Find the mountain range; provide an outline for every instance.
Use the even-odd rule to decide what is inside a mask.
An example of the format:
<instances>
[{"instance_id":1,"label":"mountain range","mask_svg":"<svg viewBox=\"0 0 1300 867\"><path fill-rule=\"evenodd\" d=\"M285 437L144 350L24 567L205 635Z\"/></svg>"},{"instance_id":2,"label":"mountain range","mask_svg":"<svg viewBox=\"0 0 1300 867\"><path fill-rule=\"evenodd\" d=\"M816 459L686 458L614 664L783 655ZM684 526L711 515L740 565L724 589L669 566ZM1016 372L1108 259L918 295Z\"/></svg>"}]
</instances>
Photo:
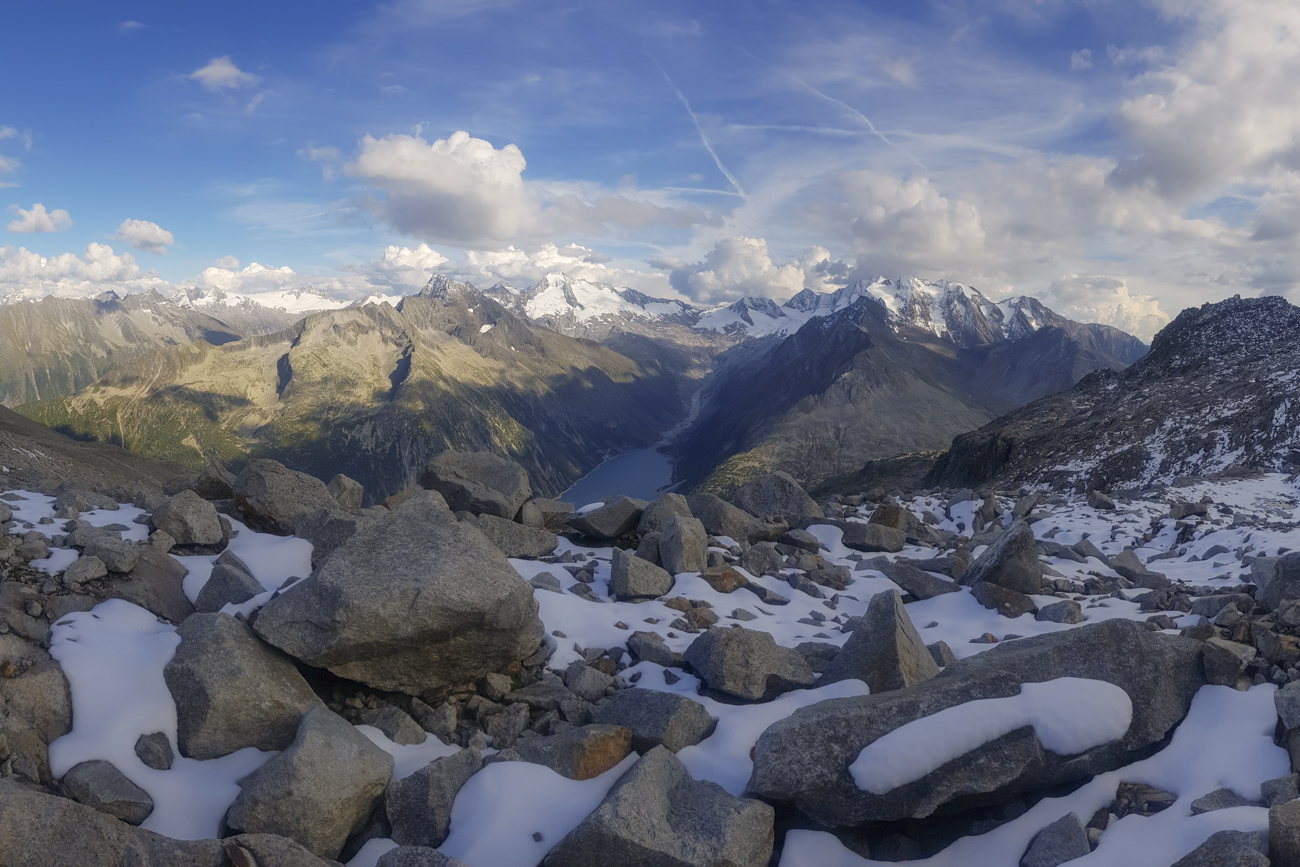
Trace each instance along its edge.
<instances>
[{"instance_id":1,"label":"mountain range","mask_svg":"<svg viewBox=\"0 0 1300 867\"><path fill-rule=\"evenodd\" d=\"M783 304L751 296L713 310L553 273L525 291L500 283L484 291L437 275L418 295L344 302L312 289L252 296L215 290L69 301L57 299L0 306L0 325L14 360L0 396L24 414L77 437L117 442L138 453L196 467L213 461L235 467L260 454L327 477L342 469L380 497L402 488L428 456L446 447L493 450L524 463L543 492L557 494L608 456L654 444L668 429L679 426L671 446L678 485L726 491L756 473L781 469L812 485L884 456L937 448L1009 410L1070 386L1095 370L1121 370L1145 353L1144 343L1113 328L1064 319L1028 295L995 303L965 284L907 279L855 283L828 294L805 289Z\"/></svg>"}]
</instances>

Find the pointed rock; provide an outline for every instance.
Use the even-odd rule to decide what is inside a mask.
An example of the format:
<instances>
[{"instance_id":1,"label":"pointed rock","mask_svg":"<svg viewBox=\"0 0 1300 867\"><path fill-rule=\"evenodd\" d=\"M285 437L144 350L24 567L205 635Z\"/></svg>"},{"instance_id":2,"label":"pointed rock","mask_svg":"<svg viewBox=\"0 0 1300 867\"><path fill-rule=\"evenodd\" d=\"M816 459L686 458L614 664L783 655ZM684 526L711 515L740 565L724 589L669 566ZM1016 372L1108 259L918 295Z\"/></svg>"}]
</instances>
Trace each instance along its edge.
<instances>
[{"instance_id":1,"label":"pointed rock","mask_svg":"<svg viewBox=\"0 0 1300 867\"><path fill-rule=\"evenodd\" d=\"M821 683L829 683L851 678L862 680L868 684L872 694L911 687L938 675L939 668L908 616L899 593L892 590L876 594L871 600L861 628L854 630L823 676Z\"/></svg>"},{"instance_id":2,"label":"pointed rock","mask_svg":"<svg viewBox=\"0 0 1300 867\"><path fill-rule=\"evenodd\" d=\"M1025 594L1041 593L1043 573L1033 532L1025 521L1016 521L1001 533L961 576L960 583L967 586L983 581Z\"/></svg>"}]
</instances>

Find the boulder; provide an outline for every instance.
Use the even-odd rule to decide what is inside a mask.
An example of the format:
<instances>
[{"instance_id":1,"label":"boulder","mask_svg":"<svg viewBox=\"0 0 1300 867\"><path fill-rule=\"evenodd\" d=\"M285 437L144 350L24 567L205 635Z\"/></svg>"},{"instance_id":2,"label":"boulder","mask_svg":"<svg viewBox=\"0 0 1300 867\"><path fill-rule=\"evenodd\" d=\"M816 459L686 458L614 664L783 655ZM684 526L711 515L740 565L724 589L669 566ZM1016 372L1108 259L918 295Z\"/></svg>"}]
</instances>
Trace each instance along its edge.
<instances>
[{"instance_id":1,"label":"boulder","mask_svg":"<svg viewBox=\"0 0 1300 867\"><path fill-rule=\"evenodd\" d=\"M620 496L603 503L601 506L583 513L571 515L567 520L567 525L581 534L597 540L610 540L618 538L634 530L638 524L643 510L646 504L642 501Z\"/></svg>"},{"instance_id":2,"label":"boulder","mask_svg":"<svg viewBox=\"0 0 1300 867\"><path fill-rule=\"evenodd\" d=\"M384 809L392 829L390 836L400 846L440 847L448 836L453 803L459 790L484 765L478 749L467 748L451 755L437 759L409 776L390 783L384 793Z\"/></svg>"},{"instance_id":3,"label":"boulder","mask_svg":"<svg viewBox=\"0 0 1300 867\"><path fill-rule=\"evenodd\" d=\"M675 493L667 493L650 503L643 511L637 527L637 532L642 535L654 532L662 532L667 529L668 522L675 517L682 517L689 518L693 517L686 497Z\"/></svg>"},{"instance_id":4,"label":"boulder","mask_svg":"<svg viewBox=\"0 0 1300 867\"><path fill-rule=\"evenodd\" d=\"M1247 668L1257 655L1254 647L1220 638L1216 635L1205 642L1204 653L1204 666L1207 683L1236 688Z\"/></svg>"},{"instance_id":5,"label":"boulder","mask_svg":"<svg viewBox=\"0 0 1300 867\"><path fill-rule=\"evenodd\" d=\"M541 527L554 532L560 532L566 528L566 520L575 510L575 505L567 502L543 498L533 498L527 504L541 516Z\"/></svg>"},{"instance_id":6,"label":"boulder","mask_svg":"<svg viewBox=\"0 0 1300 867\"><path fill-rule=\"evenodd\" d=\"M876 594L871 599L861 627L853 631L819 682L830 683L852 678L867 682L872 694L908 688L932 678L939 673L939 668L910 620L899 593L893 590Z\"/></svg>"},{"instance_id":7,"label":"boulder","mask_svg":"<svg viewBox=\"0 0 1300 867\"><path fill-rule=\"evenodd\" d=\"M612 676L587 665L584 661L579 660L572 663L564 672L563 681L565 688L584 701L593 703L602 699L613 684L614 680Z\"/></svg>"},{"instance_id":8,"label":"boulder","mask_svg":"<svg viewBox=\"0 0 1300 867\"><path fill-rule=\"evenodd\" d=\"M749 579L735 568L725 564L719 566L711 567L703 571L700 576L716 592L728 594L749 584Z\"/></svg>"},{"instance_id":9,"label":"boulder","mask_svg":"<svg viewBox=\"0 0 1300 867\"><path fill-rule=\"evenodd\" d=\"M1293 801L1270 807L1267 840L1269 858L1276 867L1292 867L1300 863L1300 801Z\"/></svg>"},{"instance_id":10,"label":"boulder","mask_svg":"<svg viewBox=\"0 0 1300 867\"><path fill-rule=\"evenodd\" d=\"M139 548L134 543L107 534L93 537L83 548L83 555L99 558L109 572L120 573L128 573L134 568L139 556Z\"/></svg>"},{"instance_id":11,"label":"boulder","mask_svg":"<svg viewBox=\"0 0 1300 867\"><path fill-rule=\"evenodd\" d=\"M224 614L194 614L183 622L177 631L181 641L163 674L177 707L178 743L182 755L201 760L216 758L249 746L264 750L282 750L296 738L302 716L312 709L324 706L286 655L260 641L244 622Z\"/></svg>"},{"instance_id":12,"label":"boulder","mask_svg":"<svg viewBox=\"0 0 1300 867\"><path fill-rule=\"evenodd\" d=\"M942 594L960 591L960 587L956 582L944 579L906 562L892 561L884 557L877 557L867 561L861 561L869 568L880 571L903 590L920 600L929 599Z\"/></svg>"},{"instance_id":13,"label":"boulder","mask_svg":"<svg viewBox=\"0 0 1300 867\"><path fill-rule=\"evenodd\" d=\"M1087 503L1092 509L1103 511L1113 511L1117 508L1114 500L1108 495L1100 491L1094 490L1087 495Z\"/></svg>"},{"instance_id":14,"label":"boulder","mask_svg":"<svg viewBox=\"0 0 1300 867\"><path fill-rule=\"evenodd\" d=\"M336 550L319 570L271 600L257 612L252 628L265 640L303 662L379 689L438 699L451 688L518 663L535 652L544 633L532 587L520 578L500 551L470 524L456 521L436 496L426 493L405 501L384 520L363 528Z\"/></svg>"},{"instance_id":15,"label":"boulder","mask_svg":"<svg viewBox=\"0 0 1300 867\"><path fill-rule=\"evenodd\" d=\"M185 490L170 498L154 511L150 519L154 529L165 531L175 539L176 546L182 548L213 546L223 547L229 536L229 531L224 529L214 506L193 491Z\"/></svg>"},{"instance_id":16,"label":"boulder","mask_svg":"<svg viewBox=\"0 0 1300 867\"><path fill-rule=\"evenodd\" d=\"M761 517L778 516L791 525L796 525L806 519L825 517L824 512L794 479L786 472L774 472L753 478L736 490L732 498L734 504L752 515Z\"/></svg>"},{"instance_id":17,"label":"boulder","mask_svg":"<svg viewBox=\"0 0 1300 867\"><path fill-rule=\"evenodd\" d=\"M708 533L716 537L724 536L739 541L745 541L751 544L772 539L773 525L760 520L747 512L710 493L695 493L686 498L692 515L701 521Z\"/></svg>"},{"instance_id":18,"label":"boulder","mask_svg":"<svg viewBox=\"0 0 1300 867\"><path fill-rule=\"evenodd\" d=\"M770 634L742 628L714 628L698 636L686 650L684 658L708 688L742 699L753 701L769 699L789 690L812 686L814 674L803 656L793 649L779 646Z\"/></svg>"},{"instance_id":19,"label":"boulder","mask_svg":"<svg viewBox=\"0 0 1300 867\"><path fill-rule=\"evenodd\" d=\"M654 632L633 632L629 638L627 644L629 653L635 662L645 661L666 667L670 667L677 664L673 653L667 646L662 636Z\"/></svg>"},{"instance_id":20,"label":"boulder","mask_svg":"<svg viewBox=\"0 0 1300 867\"><path fill-rule=\"evenodd\" d=\"M72 723L72 710L68 684L60 666L43 650L11 633L0 635L0 663L8 662L20 671L16 676L0 677L0 753L15 773L33 783L51 785L53 781L48 761L48 745L69 731Z\"/></svg>"},{"instance_id":21,"label":"boulder","mask_svg":"<svg viewBox=\"0 0 1300 867\"><path fill-rule=\"evenodd\" d=\"M903 549L906 539L904 531L878 524L852 522L841 525L843 530L842 542L845 546L854 550L870 553L882 552L897 553Z\"/></svg>"},{"instance_id":22,"label":"boulder","mask_svg":"<svg viewBox=\"0 0 1300 867\"><path fill-rule=\"evenodd\" d=\"M425 731L410 715L394 705L385 704L377 708L364 707L358 711L358 719L362 724L369 725L379 730L390 740L399 745L417 745L425 742L427 738Z\"/></svg>"},{"instance_id":23,"label":"boulder","mask_svg":"<svg viewBox=\"0 0 1300 867\"><path fill-rule=\"evenodd\" d=\"M353 512L331 508L314 510L300 517L294 527L294 535L312 544L311 562L313 568L319 568L333 552L363 527L368 526L386 517L382 508Z\"/></svg>"},{"instance_id":24,"label":"boulder","mask_svg":"<svg viewBox=\"0 0 1300 867\"><path fill-rule=\"evenodd\" d=\"M1272 568L1271 575L1263 587L1257 585L1256 599L1263 604L1271 611L1281 606L1282 603L1294 599L1300 599L1300 552L1291 552L1277 559ZM1254 565L1252 562L1252 574Z\"/></svg>"},{"instance_id":25,"label":"boulder","mask_svg":"<svg viewBox=\"0 0 1300 867\"><path fill-rule=\"evenodd\" d=\"M1169 517L1176 520L1182 520L1189 517L1205 517L1208 513L1208 506L1203 503L1172 503L1170 507Z\"/></svg>"},{"instance_id":26,"label":"boulder","mask_svg":"<svg viewBox=\"0 0 1300 867\"><path fill-rule=\"evenodd\" d=\"M136 564L125 578L116 578L107 584L106 596L124 599L148 610L174 623L180 623L194 612L194 607L184 592L183 579L189 572L181 563L164 551L151 546L141 546Z\"/></svg>"},{"instance_id":27,"label":"boulder","mask_svg":"<svg viewBox=\"0 0 1300 867\"><path fill-rule=\"evenodd\" d=\"M108 571L103 561L95 555L82 555L65 569L62 578L63 585L71 589L79 588L84 584L107 577Z\"/></svg>"},{"instance_id":28,"label":"boulder","mask_svg":"<svg viewBox=\"0 0 1300 867\"><path fill-rule=\"evenodd\" d=\"M203 586L195 600L194 605L196 611L202 613L214 613L220 611L228 603L238 604L246 601L263 592L264 588L259 582L246 572L230 565L215 565L208 580Z\"/></svg>"},{"instance_id":29,"label":"boulder","mask_svg":"<svg viewBox=\"0 0 1300 867\"><path fill-rule=\"evenodd\" d=\"M335 500L341 509L352 511L359 511L362 507L364 499L364 488L360 483L341 473L336 475L326 486L329 493Z\"/></svg>"},{"instance_id":30,"label":"boulder","mask_svg":"<svg viewBox=\"0 0 1300 867\"><path fill-rule=\"evenodd\" d=\"M876 506L869 519L868 523L906 531L911 513L906 509L894 503L883 503Z\"/></svg>"},{"instance_id":31,"label":"boulder","mask_svg":"<svg viewBox=\"0 0 1300 867\"><path fill-rule=\"evenodd\" d=\"M698 519L673 515L666 520L659 542L659 556L665 570L674 575L686 572L700 572L707 568L707 536L703 525Z\"/></svg>"},{"instance_id":32,"label":"boulder","mask_svg":"<svg viewBox=\"0 0 1300 867\"><path fill-rule=\"evenodd\" d=\"M1220 788L1206 794L1194 800L1190 805L1191 813L1195 815L1243 806L1257 806L1258 804L1228 788Z\"/></svg>"},{"instance_id":33,"label":"boulder","mask_svg":"<svg viewBox=\"0 0 1300 867\"><path fill-rule=\"evenodd\" d=\"M60 789L68 797L80 803L117 818L131 825L139 825L153 812L154 804L148 793L130 781L110 762L99 760L81 762L69 770L60 781Z\"/></svg>"},{"instance_id":34,"label":"boulder","mask_svg":"<svg viewBox=\"0 0 1300 867\"><path fill-rule=\"evenodd\" d=\"M1270 862L1276 867L1282 867L1280 862L1271 862L1265 853L1269 850L1268 835L1264 832L1250 832L1226 830L1214 833L1203 843L1175 863L1171 867L1270 867Z\"/></svg>"},{"instance_id":35,"label":"boulder","mask_svg":"<svg viewBox=\"0 0 1300 867\"><path fill-rule=\"evenodd\" d=\"M1015 618L1027 614L1036 614L1038 609L1031 597L1023 593L992 583L981 581L971 587L972 597L985 608L997 611L1004 617Z\"/></svg>"},{"instance_id":36,"label":"boulder","mask_svg":"<svg viewBox=\"0 0 1300 867\"><path fill-rule=\"evenodd\" d=\"M483 514L473 521L474 526L508 558L539 558L552 553L558 544L558 537L549 530L528 526L488 514Z\"/></svg>"},{"instance_id":37,"label":"boulder","mask_svg":"<svg viewBox=\"0 0 1300 867\"><path fill-rule=\"evenodd\" d=\"M558 735L546 737L532 737L521 740L510 749L512 759L544 765L564 777L579 781L594 778L614 767L631 752L631 732L625 726L590 724L566 730Z\"/></svg>"},{"instance_id":38,"label":"boulder","mask_svg":"<svg viewBox=\"0 0 1300 867\"><path fill-rule=\"evenodd\" d=\"M11 778L0 778L0 851L5 867L70 867L74 865L131 865L135 867L229 867L232 863L265 867L328 867L335 864L315 857L293 841L271 835L249 834L218 840L179 841L141 829L69 799L52 796L40 790L28 787ZM233 861L227 853L237 849L245 861Z\"/></svg>"},{"instance_id":39,"label":"boulder","mask_svg":"<svg viewBox=\"0 0 1300 867\"><path fill-rule=\"evenodd\" d=\"M270 833L289 837L324 859L337 857L349 835L361 829L392 776L394 760L341 717L321 706L304 713L292 744L260 768L239 781L240 793L226 814L226 824L233 830L254 833Z\"/></svg>"},{"instance_id":40,"label":"boulder","mask_svg":"<svg viewBox=\"0 0 1300 867\"><path fill-rule=\"evenodd\" d=\"M146 766L156 770L169 770L174 762L174 754L169 740L163 732L154 732L139 736L133 750L137 756Z\"/></svg>"},{"instance_id":41,"label":"boulder","mask_svg":"<svg viewBox=\"0 0 1300 867\"><path fill-rule=\"evenodd\" d=\"M249 526L256 530L283 535L292 534L298 521L304 516L319 509L337 509L338 505L325 483L310 475L288 469L277 461L266 459L254 459L249 462L236 478L234 486L234 502Z\"/></svg>"},{"instance_id":42,"label":"boulder","mask_svg":"<svg viewBox=\"0 0 1300 867\"><path fill-rule=\"evenodd\" d=\"M1019 639L949 665L939 676L908 689L822 702L799 710L768 728L757 742L749 791L768 800L789 803L827 827L846 827L867 822L926 817L941 809L947 812L1005 802L1021 794L1087 778L1128 764L1162 739L1183 719L1195 694L1204 683L1199 641L1153 631L1145 624L1117 618L1056 633ZM974 700L1019 695L1023 683L1037 683L1064 677L1100 680L1122 688L1132 701L1132 721L1122 738L1073 756L1059 756L1045 749L1030 726L985 743L919 779L879 795L857 787L848 768L868 744L908 723Z\"/></svg>"},{"instance_id":43,"label":"boulder","mask_svg":"<svg viewBox=\"0 0 1300 867\"><path fill-rule=\"evenodd\" d=\"M547 867L604 867L615 864L634 867L767 867L774 845L774 808L760 801L734 797L716 783L694 780L672 752L662 747L651 750L618 780L598 807L553 849L544 862Z\"/></svg>"},{"instance_id":44,"label":"boulder","mask_svg":"<svg viewBox=\"0 0 1300 867\"><path fill-rule=\"evenodd\" d=\"M682 695L651 689L632 688L617 691L596 705L592 713L593 723L620 726L630 729L632 750L644 754L659 745L675 753L685 747L695 745L711 734L715 726L715 721L702 704Z\"/></svg>"},{"instance_id":45,"label":"boulder","mask_svg":"<svg viewBox=\"0 0 1300 867\"><path fill-rule=\"evenodd\" d=\"M381 856L376 863L376 867L468 867L464 863L433 848L423 847L400 846L387 852Z\"/></svg>"},{"instance_id":46,"label":"boulder","mask_svg":"<svg viewBox=\"0 0 1300 867\"><path fill-rule=\"evenodd\" d=\"M1019 863L1021 867L1056 867L1067 862L1090 854L1091 848L1086 832L1078 816L1072 811L1044 828L1036 834Z\"/></svg>"},{"instance_id":47,"label":"boulder","mask_svg":"<svg viewBox=\"0 0 1300 867\"><path fill-rule=\"evenodd\" d=\"M450 509L512 520L532 494L527 472L522 466L490 452L465 452L446 450L431 460L423 468L418 480L422 487L436 491L444 497Z\"/></svg>"},{"instance_id":48,"label":"boulder","mask_svg":"<svg viewBox=\"0 0 1300 867\"><path fill-rule=\"evenodd\" d=\"M611 564L611 577L609 583L609 593L615 598L621 601L633 601L657 598L668 594L672 590L675 580L674 576L662 568L620 548L614 548Z\"/></svg>"},{"instance_id":49,"label":"boulder","mask_svg":"<svg viewBox=\"0 0 1300 867\"><path fill-rule=\"evenodd\" d=\"M1035 594L1041 591L1043 573L1033 532L1025 521L1015 521L998 536L961 576L960 583L967 586L983 581L1025 594Z\"/></svg>"},{"instance_id":50,"label":"boulder","mask_svg":"<svg viewBox=\"0 0 1300 867\"><path fill-rule=\"evenodd\" d=\"M1039 609L1035 616L1035 620L1043 622L1052 622L1066 624L1078 624L1084 619L1082 609L1078 602L1066 599L1046 605Z\"/></svg>"},{"instance_id":51,"label":"boulder","mask_svg":"<svg viewBox=\"0 0 1300 867\"><path fill-rule=\"evenodd\" d=\"M230 500L233 496L233 486L235 477L223 467L215 464L209 464L199 475L192 488L197 495L206 500Z\"/></svg>"}]
</instances>

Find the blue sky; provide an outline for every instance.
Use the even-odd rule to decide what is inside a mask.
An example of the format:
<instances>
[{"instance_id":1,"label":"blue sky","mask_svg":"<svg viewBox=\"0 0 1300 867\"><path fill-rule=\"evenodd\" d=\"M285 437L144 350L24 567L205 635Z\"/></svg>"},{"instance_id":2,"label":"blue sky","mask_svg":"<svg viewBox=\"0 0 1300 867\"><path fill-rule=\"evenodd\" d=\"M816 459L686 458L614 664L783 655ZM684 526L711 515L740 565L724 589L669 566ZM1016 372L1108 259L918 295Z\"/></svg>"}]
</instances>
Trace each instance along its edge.
<instances>
[{"instance_id":1,"label":"blue sky","mask_svg":"<svg viewBox=\"0 0 1300 867\"><path fill-rule=\"evenodd\" d=\"M549 269L715 304L748 293L784 298L806 284L825 291L856 277L905 274L970 282L994 298L1027 291L1074 315L1121 325L1146 336L1178 308L1235 293L1291 292L1300 278L1293 217L1300 212L1300 111L1294 106L1300 10L1285 0L1009 0L878 3L510 2L506 0L400 0L394 3L10 4L0 46L13 71L0 103L0 296L213 285L248 292L312 283L343 295L408 290L438 270L476 282L528 284Z\"/></svg>"}]
</instances>

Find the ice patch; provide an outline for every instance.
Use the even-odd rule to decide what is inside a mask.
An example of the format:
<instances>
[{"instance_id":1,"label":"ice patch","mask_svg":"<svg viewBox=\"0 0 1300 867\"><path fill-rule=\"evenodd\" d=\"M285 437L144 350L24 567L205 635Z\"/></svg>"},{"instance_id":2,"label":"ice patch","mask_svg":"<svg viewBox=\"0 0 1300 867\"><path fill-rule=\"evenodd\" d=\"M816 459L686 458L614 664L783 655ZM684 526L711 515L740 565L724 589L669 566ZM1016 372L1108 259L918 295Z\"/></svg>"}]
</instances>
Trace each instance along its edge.
<instances>
[{"instance_id":1,"label":"ice patch","mask_svg":"<svg viewBox=\"0 0 1300 867\"><path fill-rule=\"evenodd\" d=\"M1047 750L1061 756L1075 755L1124 737L1132 720L1132 701L1124 690L1105 681L1068 677L1043 682L1022 684L1020 694L1004 698L975 700L951 707L901 726L865 747L848 769L857 787L880 796L919 779L986 743L1026 726L1033 726L1038 739Z\"/></svg>"}]
</instances>

